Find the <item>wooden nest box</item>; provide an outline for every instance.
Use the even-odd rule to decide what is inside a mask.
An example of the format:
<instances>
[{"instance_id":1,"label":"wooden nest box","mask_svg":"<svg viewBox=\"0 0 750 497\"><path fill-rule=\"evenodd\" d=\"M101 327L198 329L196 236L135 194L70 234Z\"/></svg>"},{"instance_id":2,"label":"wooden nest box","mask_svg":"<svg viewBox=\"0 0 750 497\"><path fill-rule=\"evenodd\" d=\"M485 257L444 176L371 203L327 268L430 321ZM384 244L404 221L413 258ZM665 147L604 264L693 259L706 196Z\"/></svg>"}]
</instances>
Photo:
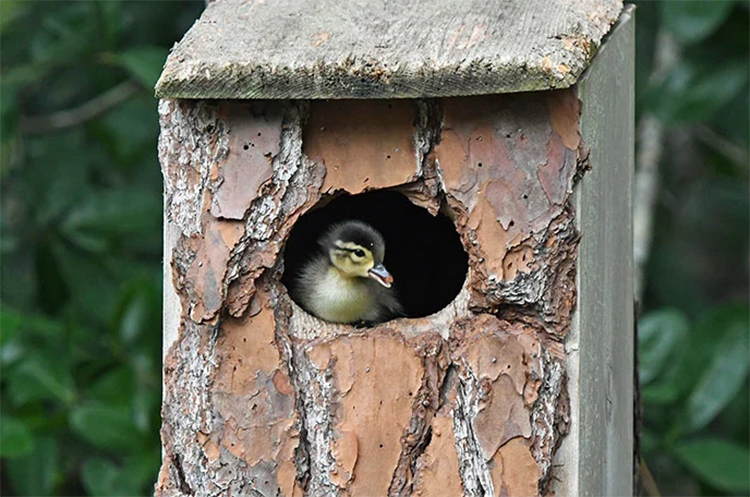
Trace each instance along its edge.
<instances>
[{"instance_id":1,"label":"wooden nest box","mask_svg":"<svg viewBox=\"0 0 750 497\"><path fill-rule=\"evenodd\" d=\"M363 1L222 0L212 3L169 56L156 88L161 126L159 151L165 184L165 261L163 459L156 495L349 496L632 495L633 421L633 318L630 209L633 151L633 11L616 0ZM328 225L349 218L363 219L381 231L388 247L386 258L407 316L367 327L328 323L307 313L293 298L294 275Z\"/></svg>"}]
</instances>

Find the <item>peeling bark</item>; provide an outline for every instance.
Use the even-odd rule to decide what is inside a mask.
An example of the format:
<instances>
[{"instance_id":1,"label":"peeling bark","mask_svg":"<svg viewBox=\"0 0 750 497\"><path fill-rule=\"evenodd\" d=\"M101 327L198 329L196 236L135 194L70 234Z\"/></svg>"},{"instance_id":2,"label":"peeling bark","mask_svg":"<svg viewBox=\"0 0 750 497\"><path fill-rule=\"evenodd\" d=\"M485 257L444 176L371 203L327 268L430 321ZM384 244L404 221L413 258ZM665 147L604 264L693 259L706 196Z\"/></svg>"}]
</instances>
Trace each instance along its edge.
<instances>
[{"instance_id":1,"label":"peeling bark","mask_svg":"<svg viewBox=\"0 0 750 497\"><path fill-rule=\"evenodd\" d=\"M554 452L569 423L563 345L575 303L575 266L579 238L569 197L586 155L578 130L579 103L573 90L544 93L425 101L293 102L243 102L161 101L160 155L165 181L165 207L169 221L182 235L166 256L172 264L174 286L182 306L179 335L166 354L162 436L164 455L156 495L361 496L529 495L545 493ZM453 221L470 259L467 280L454 302L432 316L386 322L368 330L327 323L308 315L292 301L281 282L284 243L297 218L335 192L357 193L378 188L394 188L434 214L445 211Z\"/></svg>"}]
</instances>

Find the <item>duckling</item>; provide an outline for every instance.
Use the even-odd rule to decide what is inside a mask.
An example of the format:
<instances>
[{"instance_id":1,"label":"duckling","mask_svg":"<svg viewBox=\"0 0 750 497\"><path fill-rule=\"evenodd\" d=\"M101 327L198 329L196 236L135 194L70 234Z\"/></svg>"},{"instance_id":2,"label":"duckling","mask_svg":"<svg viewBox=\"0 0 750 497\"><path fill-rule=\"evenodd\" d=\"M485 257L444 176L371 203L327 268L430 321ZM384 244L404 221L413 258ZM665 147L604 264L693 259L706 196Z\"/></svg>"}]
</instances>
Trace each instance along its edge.
<instances>
[{"instance_id":1,"label":"duckling","mask_svg":"<svg viewBox=\"0 0 750 497\"><path fill-rule=\"evenodd\" d=\"M385 243L380 233L364 222L351 220L332 226L318 241L321 251L303 266L297 284L298 301L307 311L324 320L337 323L378 323L403 315L403 309L392 288L393 277L384 266Z\"/></svg>"}]
</instances>

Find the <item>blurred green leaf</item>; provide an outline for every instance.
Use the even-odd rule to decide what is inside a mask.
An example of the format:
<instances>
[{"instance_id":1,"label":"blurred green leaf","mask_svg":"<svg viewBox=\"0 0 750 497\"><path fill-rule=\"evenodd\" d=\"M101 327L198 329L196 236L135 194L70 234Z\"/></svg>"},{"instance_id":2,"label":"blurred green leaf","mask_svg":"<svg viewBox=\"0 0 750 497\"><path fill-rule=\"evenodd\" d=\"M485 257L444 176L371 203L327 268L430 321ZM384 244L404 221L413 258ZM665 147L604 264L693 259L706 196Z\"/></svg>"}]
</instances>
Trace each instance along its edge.
<instances>
[{"instance_id":1,"label":"blurred green leaf","mask_svg":"<svg viewBox=\"0 0 750 497\"><path fill-rule=\"evenodd\" d=\"M724 318L729 329L723 332L709 364L687 400L684 430L690 432L699 430L708 424L733 398L748 378L748 372L750 365L750 356L748 352L750 345L750 328L748 324L749 314L741 309L733 308L725 308L724 312L731 314Z\"/></svg>"},{"instance_id":2,"label":"blurred green leaf","mask_svg":"<svg viewBox=\"0 0 750 497\"><path fill-rule=\"evenodd\" d=\"M18 91L17 87L6 82L0 82L0 128L2 135L0 138L4 144L10 142L14 137L17 118L16 96ZM1 170L5 175L7 164L4 164Z\"/></svg>"},{"instance_id":3,"label":"blurred green leaf","mask_svg":"<svg viewBox=\"0 0 750 497\"><path fill-rule=\"evenodd\" d=\"M152 233L161 221L161 195L156 192L148 191L138 188L120 188L93 192L72 209L63 226L64 233L73 241L84 246L80 241L82 237L90 236L97 237L107 237L113 242L130 237L141 237L145 233Z\"/></svg>"},{"instance_id":4,"label":"blurred green leaf","mask_svg":"<svg viewBox=\"0 0 750 497\"><path fill-rule=\"evenodd\" d=\"M0 456L9 459L25 456L32 452L34 445L32 435L26 425L21 420L10 417L3 414L0 418Z\"/></svg>"},{"instance_id":5,"label":"blurred green leaf","mask_svg":"<svg viewBox=\"0 0 750 497\"><path fill-rule=\"evenodd\" d=\"M94 404L87 406L75 408L71 413L70 420L73 431L96 447L107 450L124 451L138 449L144 442L144 438L133 421L128 408L119 408L101 404Z\"/></svg>"},{"instance_id":6,"label":"blurred green leaf","mask_svg":"<svg viewBox=\"0 0 750 497\"><path fill-rule=\"evenodd\" d=\"M5 305L1 305L0 308L0 346L2 346L16 335L19 330L22 319L21 314L16 312Z\"/></svg>"},{"instance_id":7,"label":"blurred green leaf","mask_svg":"<svg viewBox=\"0 0 750 497\"><path fill-rule=\"evenodd\" d=\"M639 367L640 381L645 384L650 382L662 372L667 362L676 358L678 347L684 344L689 328L689 323L683 313L675 309L662 309L644 315L638 326Z\"/></svg>"},{"instance_id":8,"label":"blurred green leaf","mask_svg":"<svg viewBox=\"0 0 750 497\"><path fill-rule=\"evenodd\" d=\"M70 292L71 297L82 313L96 318L102 322L106 322L108 314L113 311L117 290L113 276L102 260L94 257L89 253L62 243L56 243L51 246L60 271Z\"/></svg>"},{"instance_id":9,"label":"blurred green leaf","mask_svg":"<svg viewBox=\"0 0 750 497\"><path fill-rule=\"evenodd\" d=\"M0 33L9 24L15 20L19 16L24 14L24 2L19 0L6 0L0 3Z\"/></svg>"},{"instance_id":10,"label":"blurred green leaf","mask_svg":"<svg viewBox=\"0 0 750 497\"><path fill-rule=\"evenodd\" d=\"M694 61L681 59L671 70L660 87L649 98L653 100L655 114L662 120L669 124L677 122L689 122L708 118L735 98L741 92L746 91L748 80L748 59Z\"/></svg>"},{"instance_id":11,"label":"blurred green leaf","mask_svg":"<svg viewBox=\"0 0 750 497\"><path fill-rule=\"evenodd\" d=\"M59 448L57 443L53 438L43 437L36 440L32 451L27 456L6 460L6 474L18 494L32 496L45 496L51 494L55 485L55 479L59 464Z\"/></svg>"},{"instance_id":12,"label":"blurred green leaf","mask_svg":"<svg viewBox=\"0 0 750 497\"><path fill-rule=\"evenodd\" d=\"M699 479L720 490L746 495L750 492L750 452L747 446L743 446L724 440L712 438L680 443L672 450L676 458L696 474Z\"/></svg>"},{"instance_id":13,"label":"blurred green leaf","mask_svg":"<svg viewBox=\"0 0 750 497\"><path fill-rule=\"evenodd\" d=\"M688 341L673 371L663 383L673 390L679 396L685 398L692 392L695 386L706 373L710 367L719 347L723 342L725 335L733 330L739 320L745 319L748 314L748 308L746 304L729 304L713 309L704 315L693 328L688 337Z\"/></svg>"},{"instance_id":14,"label":"blurred green leaf","mask_svg":"<svg viewBox=\"0 0 750 497\"><path fill-rule=\"evenodd\" d=\"M132 401L134 393L136 378L131 369L126 367L121 366L105 374L92 384L89 391L90 396L103 404L127 408Z\"/></svg>"},{"instance_id":15,"label":"blurred green leaf","mask_svg":"<svg viewBox=\"0 0 750 497\"><path fill-rule=\"evenodd\" d=\"M124 466L127 473L134 483L142 487L145 485L151 492L158 475L154 468L159 468L161 461L161 452L157 446L145 447L141 451L129 455Z\"/></svg>"},{"instance_id":16,"label":"blurred green leaf","mask_svg":"<svg viewBox=\"0 0 750 497\"><path fill-rule=\"evenodd\" d=\"M673 35L681 41L687 43L696 43L710 36L722 23L726 19L734 5L734 1L720 0L670 0L660 2L661 12L661 19L664 26L671 31Z\"/></svg>"},{"instance_id":17,"label":"blurred green leaf","mask_svg":"<svg viewBox=\"0 0 750 497\"><path fill-rule=\"evenodd\" d=\"M641 432L641 454L647 454L655 450L659 447L659 439L656 434L645 428Z\"/></svg>"},{"instance_id":18,"label":"blurred green leaf","mask_svg":"<svg viewBox=\"0 0 750 497\"><path fill-rule=\"evenodd\" d=\"M67 367L67 363L59 356L39 351L26 358L8 377L9 386L8 390L14 405L22 405L33 401L49 399L58 400L65 404L69 404L75 399L75 391L73 380Z\"/></svg>"},{"instance_id":19,"label":"blurred green leaf","mask_svg":"<svg viewBox=\"0 0 750 497\"><path fill-rule=\"evenodd\" d=\"M140 494L140 486L138 481L134 479L132 474L126 470L118 467L106 460L99 458L89 459L85 462L82 471L83 481L89 495L94 496L102 496L106 497L115 496L134 496Z\"/></svg>"},{"instance_id":20,"label":"blurred green leaf","mask_svg":"<svg viewBox=\"0 0 750 497\"><path fill-rule=\"evenodd\" d=\"M120 336L124 343L131 344L135 342L145 330L147 332L149 313L149 303L147 299L147 295L143 293L136 293L128 303L123 314L120 322L119 331Z\"/></svg>"},{"instance_id":21,"label":"blurred green leaf","mask_svg":"<svg viewBox=\"0 0 750 497\"><path fill-rule=\"evenodd\" d=\"M169 50L161 47L149 46L140 46L131 48L116 55L116 61L131 73L142 85L150 90L154 87L160 75Z\"/></svg>"}]
</instances>

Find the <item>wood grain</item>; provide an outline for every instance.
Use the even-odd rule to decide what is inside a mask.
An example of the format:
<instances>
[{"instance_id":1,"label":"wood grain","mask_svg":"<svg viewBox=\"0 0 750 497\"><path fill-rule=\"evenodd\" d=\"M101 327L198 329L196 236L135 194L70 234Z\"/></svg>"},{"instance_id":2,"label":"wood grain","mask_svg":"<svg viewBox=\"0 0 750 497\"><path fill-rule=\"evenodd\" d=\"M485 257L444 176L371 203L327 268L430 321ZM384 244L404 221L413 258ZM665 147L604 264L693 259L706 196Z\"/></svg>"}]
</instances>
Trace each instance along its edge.
<instances>
[{"instance_id":1,"label":"wood grain","mask_svg":"<svg viewBox=\"0 0 750 497\"><path fill-rule=\"evenodd\" d=\"M555 465L559 470L553 489L557 495L599 496L604 495L632 495L633 397L633 313L632 190L634 159L634 80L633 67L635 30L632 7L628 7L581 83L579 93L582 103L581 136L591 148L590 161L592 168L578 184L575 196L577 223L582 233L577 283L580 296L566 345L572 425L570 434L564 440L557 454Z\"/></svg>"},{"instance_id":2,"label":"wood grain","mask_svg":"<svg viewBox=\"0 0 750 497\"><path fill-rule=\"evenodd\" d=\"M622 9L622 0L413 0L274 0L224 0L210 3L203 14L169 56L156 87L156 96L174 98L274 99L363 98L406 98L473 95L565 88L576 82Z\"/></svg>"}]
</instances>

